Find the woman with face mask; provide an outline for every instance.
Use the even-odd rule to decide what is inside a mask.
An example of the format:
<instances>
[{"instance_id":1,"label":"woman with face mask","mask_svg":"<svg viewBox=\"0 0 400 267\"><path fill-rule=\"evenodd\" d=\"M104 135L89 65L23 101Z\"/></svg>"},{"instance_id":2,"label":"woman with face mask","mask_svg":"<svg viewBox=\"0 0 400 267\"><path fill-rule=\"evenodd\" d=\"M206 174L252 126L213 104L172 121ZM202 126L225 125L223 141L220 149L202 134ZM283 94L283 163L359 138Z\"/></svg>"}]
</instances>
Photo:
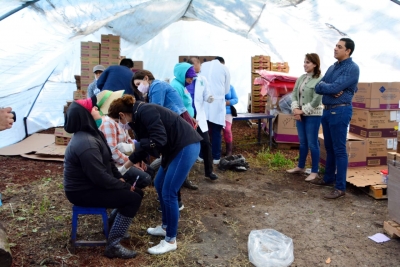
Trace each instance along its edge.
<instances>
[{"instance_id":1,"label":"woman with face mask","mask_svg":"<svg viewBox=\"0 0 400 267\"><path fill-rule=\"evenodd\" d=\"M200 142L202 139L198 133L176 113L159 105L146 103L140 101L136 102L134 98L130 95L126 95L121 98L114 100L111 104L109 111L110 116L114 117L119 116L124 122L128 122L133 131L138 142L135 145L135 151L129 156L129 160L120 170L123 172L130 168L133 164L139 162L149 155L158 158L162 154L161 166L157 174L154 182L159 198L162 209L162 224L152 228L148 228L147 232L152 235L166 237L157 245L147 250L151 254L161 254L178 249L176 240L179 217L178 197L177 194L194 163L200 150Z\"/></svg>"},{"instance_id":2,"label":"woman with face mask","mask_svg":"<svg viewBox=\"0 0 400 267\"><path fill-rule=\"evenodd\" d=\"M67 199L74 205L85 207L97 207L117 209L117 213L109 234L104 255L111 258L133 258L138 254L134 251L123 247L120 243L129 227L141 204L142 198L141 194L135 191L138 189L125 182L112 160L112 153L102 132L98 130L98 126L101 122L101 117L96 96L86 99L74 101L69 107L65 116L65 120L64 129L69 133L74 134L65 151L64 164L64 188Z\"/></svg>"}]
</instances>

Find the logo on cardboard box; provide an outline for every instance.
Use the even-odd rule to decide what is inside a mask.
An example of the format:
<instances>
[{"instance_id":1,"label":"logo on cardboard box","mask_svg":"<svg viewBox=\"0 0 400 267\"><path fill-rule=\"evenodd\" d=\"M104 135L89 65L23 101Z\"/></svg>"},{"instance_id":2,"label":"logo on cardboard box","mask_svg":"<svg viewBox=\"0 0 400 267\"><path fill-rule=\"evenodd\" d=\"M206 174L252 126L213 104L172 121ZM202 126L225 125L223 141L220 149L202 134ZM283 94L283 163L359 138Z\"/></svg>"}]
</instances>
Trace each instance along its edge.
<instances>
[{"instance_id":1,"label":"logo on cardboard box","mask_svg":"<svg viewBox=\"0 0 400 267\"><path fill-rule=\"evenodd\" d=\"M386 89L382 86L381 86L379 90L382 94Z\"/></svg>"}]
</instances>

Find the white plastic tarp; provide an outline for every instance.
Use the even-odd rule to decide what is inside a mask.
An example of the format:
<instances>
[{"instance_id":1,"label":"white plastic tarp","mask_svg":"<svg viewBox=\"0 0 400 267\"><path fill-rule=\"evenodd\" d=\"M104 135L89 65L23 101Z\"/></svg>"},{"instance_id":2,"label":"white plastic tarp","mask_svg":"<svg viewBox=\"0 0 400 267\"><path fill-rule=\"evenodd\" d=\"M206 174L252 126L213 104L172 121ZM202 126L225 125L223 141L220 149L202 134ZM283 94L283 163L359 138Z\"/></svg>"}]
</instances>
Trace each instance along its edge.
<instances>
[{"instance_id":1,"label":"white plastic tarp","mask_svg":"<svg viewBox=\"0 0 400 267\"><path fill-rule=\"evenodd\" d=\"M289 61L291 75L303 74L302 63L306 53L315 52L320 55L322 73L334 62L333 47L341 37L351 37L356 43L353 59L360 66L361 74L360 81L399 81L400 61L400 6L392 1L338 0L325 1L313 0L249 0L243 1L235 0L148 0L134 1L100 0L96 1L82 0L41 0L0 21L0 31L2 38L0 44L0 106L11 106L17 112L17 121L12 129L0 132L0 147L17 142L25 137L23 117L26 117L28 134L63 124L62 107L66 100L71 100L74 87L74 75L80 73L79 41L100 41L100 35L110 33L122 36L121 55L144 61L145 68L151 70L157 79L171 78L174 65L180 55L216 55L223 56L231 73L232 82L240 98L237 108L239 112L246 112L247 95L250 91L250 57L259 54L270 55L273 62ZM7 0L0 3L0 16L29 1Z\"/></svg>"}]
</instances>

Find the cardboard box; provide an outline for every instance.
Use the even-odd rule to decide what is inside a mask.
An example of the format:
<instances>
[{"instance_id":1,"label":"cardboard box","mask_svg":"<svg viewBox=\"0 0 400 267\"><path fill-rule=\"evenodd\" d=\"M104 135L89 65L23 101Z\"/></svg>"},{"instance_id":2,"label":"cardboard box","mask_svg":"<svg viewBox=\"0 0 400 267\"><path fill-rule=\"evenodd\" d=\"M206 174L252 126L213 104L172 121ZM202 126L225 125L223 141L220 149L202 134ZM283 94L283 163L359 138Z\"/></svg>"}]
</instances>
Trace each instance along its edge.
<instances>
[{"instance_id":1,"label":"cardboard box","mask_svg":"<svg viewBox=\"0 0 400 267\"><path fill-rule=\"evenodd\" d=\"M102 65L106 68L113 65L119 65L120 60L119 59L111 58L101 58L100 63L100 65Z\"/></svg>"},{"instance_id":2,"label":"cardboard box","mask_svg":"<svg viewBox=\"0 0 400 267\"><path fill-rule=\"evenodd\" d=\"M400 154L399 154L395 152L388 152L387 155L387 164L390 165L396 166L396 160L399 159L400 161Z\"/></svg>"},{"instance_id":3,"label":"cardboard box","mask_svg":"<svg viewBox=\"0 0 400 267\"><path fill-rule=\"evenodd\" d=\"M81 57L97 58L97 60L100 56L100 50L81 50Z\"/></svg>"},{"instance_id":4,"label":"cardboard box","mask_svg":"<svg viewBox=\"0 0 400 267\"><path fill-rule=\"evenodd\" d=\"M54 136L55 134L55 136L66 137L71 138L73 134L71 134L65 131L64 128L55 128Z\"/></svg>"},{"instance_id":5,"label":"cardboard box","mask_svg":"<svg viewBox=\"0 0 400 267\"><path fill-rule=\"evenodd\" d=\"M78 91L74 91L73 94L73 100L86 99L87 97L87 91L81 90L76 90Z\"/></svg>"},{"instance_id":6,"label":"cardboard box","mask_svg":"<svg viewBox=\"0 0 400 267\"><path fill-rule=\"evenodd\" d=\"M87 41L89 42L81 42L81 50L100 50L101 48L101 44L97 42Z\"/></svg>"},{"instance_id":7,"label":"cardboard box","mask_svg":"<svg viewBox=\"0 0 400 267\"><path fill-rule=\"evenodd\" d=\"M351 134L347 134L347 140L346 145L348 157L348 167L357 167L366 166L366 143L365 139L356 136ZM320 152L320 163L325 166L326 162L326 158L327 156L325 147L324 142L324 138L323 134L319 134Z\"/></svg>"},{"instance_id":8,"label":"cardboard box","mask_svg":"<svg viewBox=\"0 0 400 267\"><path fill-rule=\"evenodd\" d=\"M393 138L366 138L366 156L367 166L376 166L387 165L387 153L390 152L396 152L397 146L397 139Z\"/></svg>"},{"instance_id":9,"label":"cardboard box","mask_svg":"<svg viewBox=\"0 0 400 267\"><path fill-rule=\"evenodd\" d=\"M394 166L390 165L389 164L388 169L389 173L388 178L387 195L388 193L388 211L390 219L392 219L399 223L400 221L400 169Z\"/></svg>"},{"instance_id":10,"label":"cardboard box","mask_svg":"<svg viewBox=\"0 0 400 267\"><path fill-rule=\"evenodd\" d=\"M358 83L358 90L354 95L352 103L353 107L361 108L376 109L399 109L400 93L400 82L389 82L385 83L379 82L372 83Z\"/></svg>"},{"instance_id":11,"label":"cardboard box","mask_svg":"<svg viewBox=\"0 0 400 267\"><path fill-rule=\"evenodd\" d=\"M101 35L101 42L102 46L104 44L111 43L116 44L120 44L120 36L116 36L111 34L107 35Z\"/></svg>"},{"instance_id":12,"label":"cardboard box","mask_svg":"<svg viewBox=\"0 0 400 267\"><path fill-rule=\"evenodd\" d=\"M255 71L256 69L260 70L264 69L265 70L270 70L271 68L271 63L269 62L252 62L251 67L252 71Z\"/></svg>"},{"instance_id":13,"label":"cardboard box","mask_svg":"<svg viewBox=\"0 0 400 267\"><path fill-rule=\"evenodd\" d=\"M101 50L100 55L101 60L103 60L103 58L107 58L111 60L112 59L117 59L119 64L120 60L120 56L119 51L107 50Z\"/></svg>"},{"instance_id":14,"label":"cardboard box","mask_svg":"<svg viewBox=\"0 0 400 267\"><path fill-rule=\"evenodd\" d=\"M55 136L55 144L58 145L68 145L69 141L70 143L71 138L65 137Z\"/></svg>"},{"instance_id":15,"label":"cardboard box","mask_svg":"<svg viewBox=\"0 0 400 267\"><path fill-rule=\"evenodd\" d=\"M99 65L100 61L99 53L98 55L97 53L97 57L88 57L90 56L84 57L82 55L81 60L81 65L85 65L84 66L88 65L92 65L94 66Z\"/></svg>"},{"instance_id":16,"label":"cardboard box","mask_svg":"<svg viewBox=\"0 0 400 267\"><path fill-rule=\"evenodd\" d=\"M273 129L274 137L273 135L274 140L278 143L299 143L298 134L296 126L296 120L295 120L293 115L291 114L287 114L279 113L276 117L273 123Z\"/></svg>"},{"instance_id":17,"label":"cardboard box","mask_svg":"<svg viewBox=\"0 0 400 267\"><path fill-rule=\"evenodd\" d=\"M271 62L271 60L270 56L264 55L257 55L259 56L255 56L251 58L252 62Z\"/></svg>"},{"instance_id":18,"label":"cardboard box","mask_svg":"<svg viewBox=\"0 0 400 267\"><path fill-rule=\"evenodd\" d=\"M376 138L383 137L397 137L397 131L394 127L398 126L398 122L396 122L397 114L397 110L371 110L355 108L353 110L352 118L350 122L350 132L361 136L369 138L376 137Z\"/></svg>"},{"instance_id":19,"label":"cardboard box","mask_svg":"<svg viewBox=\"0 0 400 267\"><path fill-rule=\"evenodd\" d=\"M179 63L183 62L187 62L191 57L198 57L201 63L211 61L215 59L217 57L215 56L199 56L189 55L187 56L180 56L178 57L178 61Z\"/></svg>"},{"instance_id":20,"label":"cardboard box","mask_svg":"<svg viewBox=\"0 0 400 267\"><path fill-rule=\"evenodd\" d=\"M348 168L347 170L347 174L346 181L358 187L364 187L374 185L382 185L382 176L380 172L383 168L381 167L358 167L356 168Z\"/></svg>"},{"instance_id":21,"label":"cardboard box","mask_svg":"<svg viewBox=\"0 0 400 267\"><path fill-rule=\"evenodd\" d=\"M143 70L144 68L144 66L143 61L133 61L134 65L133 69L136 70Z\"/></svg>"},{"instance_id":22,"label":"cardboard box","mask_svg":"<svg viewBox=\"0 0 400 267\"><path fill-rule=\"evenodd\" d=\"M104 43L101 47L101 51L116 51L120 52L120 44L118 43Z\"/></svg>"}]
</instances>

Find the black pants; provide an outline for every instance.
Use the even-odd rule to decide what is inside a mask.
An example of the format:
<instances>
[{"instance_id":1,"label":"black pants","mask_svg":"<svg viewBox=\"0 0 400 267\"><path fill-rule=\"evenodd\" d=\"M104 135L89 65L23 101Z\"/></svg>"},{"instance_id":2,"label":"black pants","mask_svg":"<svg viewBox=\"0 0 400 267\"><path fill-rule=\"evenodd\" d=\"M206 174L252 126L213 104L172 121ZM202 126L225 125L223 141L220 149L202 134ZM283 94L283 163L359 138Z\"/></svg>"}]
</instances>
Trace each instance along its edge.
<instances>
[{"instance_id":1,"label":"black pants","mask_svg":"<svg viewBox=\"0 0 400 267\"><path fill-rule=\"evenodd\" d=\"M133 218L136 214L141 204L142 196L136 192L132 192L126 189L122 189L114 190L99 188L94 189L79 191L66 191L66 196L69 201L73 204L78 206L87 207L100 207L105 208L118 209L118 212L127 217Z\"/></svg>"},{"instance_id":2,"label":"black pants","mask_svg":"<svg viewBox=\"0 0 400 267\"><path fill-rule=\"evenodd\" d=\"M197 127L197 132L200 134L203 139L200 143L201 147L201 155L204 161L204 165L205 175L208 175L213 172L213 166L212 149L210 140L208 132L202 132L200 128L201 127Z\"/></svg>"}]
</instances>

